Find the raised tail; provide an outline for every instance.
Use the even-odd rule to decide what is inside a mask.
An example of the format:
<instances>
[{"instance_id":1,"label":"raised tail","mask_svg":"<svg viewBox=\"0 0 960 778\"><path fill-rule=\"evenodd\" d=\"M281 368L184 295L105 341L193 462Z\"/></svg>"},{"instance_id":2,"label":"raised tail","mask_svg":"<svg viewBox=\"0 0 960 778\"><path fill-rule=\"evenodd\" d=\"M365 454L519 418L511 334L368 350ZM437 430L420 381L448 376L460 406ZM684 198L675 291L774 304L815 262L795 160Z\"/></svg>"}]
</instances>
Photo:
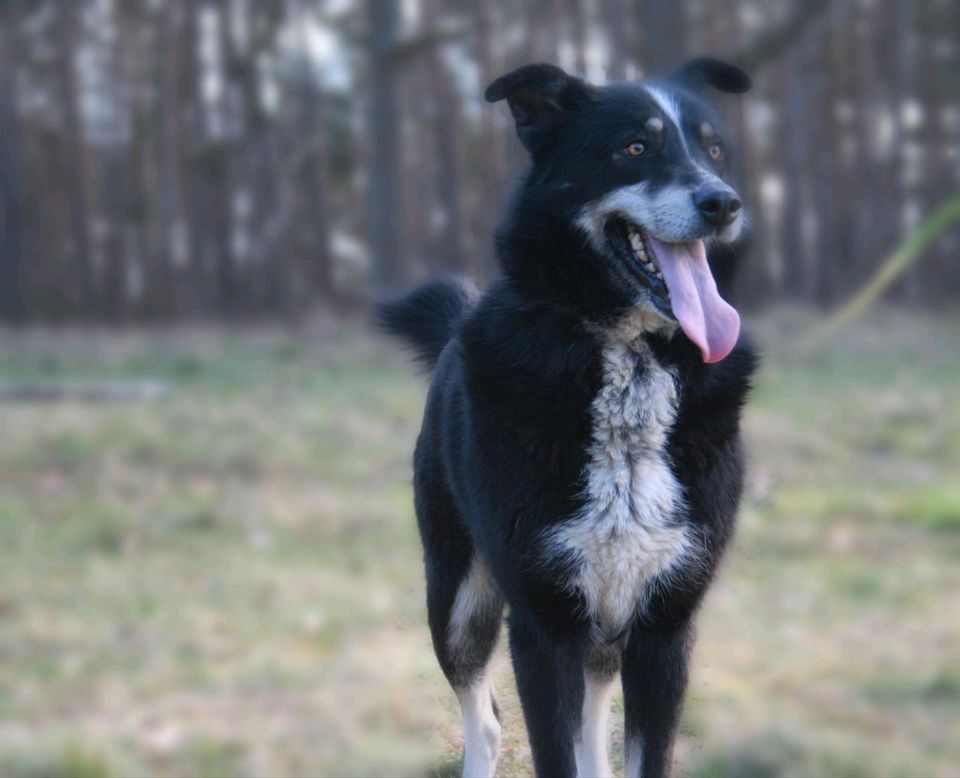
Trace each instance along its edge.
<instances>
[{"instance_id":1,"label":"raised tail","mask_svg":"<svg viewBox=\"0 0 960 778\"><path fill-rule=\"evenodd\" d=\"M443 349L453 336L457 324L477 300L477 291L471 283L463 279L454 278L431 281L417 288L402 298L377 305L375 313L375 322L380 328L408 342L413 348L417 358L429 368L433 368Z\"/></svg>"}]
</instances>

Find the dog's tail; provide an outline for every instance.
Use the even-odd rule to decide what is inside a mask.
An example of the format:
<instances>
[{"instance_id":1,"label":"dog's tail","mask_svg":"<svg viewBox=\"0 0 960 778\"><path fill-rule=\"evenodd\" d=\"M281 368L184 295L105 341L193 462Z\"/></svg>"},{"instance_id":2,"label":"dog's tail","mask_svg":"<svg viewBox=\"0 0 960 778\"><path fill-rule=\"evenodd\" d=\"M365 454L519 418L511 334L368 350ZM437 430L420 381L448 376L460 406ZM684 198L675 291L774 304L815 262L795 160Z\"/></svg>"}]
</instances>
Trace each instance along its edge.
<instances>
[{"instance_id":1,"label":"dog's tail","mask_svg":"<svg viewBox=\"0 0 960 778\"><path fill-rule=\"evenodd\" d=\"M375 312L375 322L382 329L407 341L413 348L418 359L432 370L445 346L453 336L458 323L474 304L478 295L475 287L466 279L449 278L429 282L397 300L379 304Z\"/></svg>"}]
</instances>

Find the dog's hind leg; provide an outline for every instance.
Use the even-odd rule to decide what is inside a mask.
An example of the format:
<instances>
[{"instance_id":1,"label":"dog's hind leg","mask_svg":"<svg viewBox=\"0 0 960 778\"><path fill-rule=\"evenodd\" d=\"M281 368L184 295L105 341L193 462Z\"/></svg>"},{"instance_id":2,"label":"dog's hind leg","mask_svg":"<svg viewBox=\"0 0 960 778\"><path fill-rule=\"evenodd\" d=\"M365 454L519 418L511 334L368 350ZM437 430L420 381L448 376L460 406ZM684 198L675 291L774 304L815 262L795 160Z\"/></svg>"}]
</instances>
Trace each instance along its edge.
<instances>
[{"instance_id":1,"label":"dog's hind leg","mask_svg":"<svg viewBox=\"0 0 960 778\"><path fill-rule=\"evenodd\" d=\"M575 754L578 776L585 778L613 776L609 760L609 718L611 702L617 687L622 651L622 643L594 644L587 649L584 665L584 690L580 734L575 746Z\"/></svg>"},{"instance_id":2,"label":"dog's hind leg","mask_svg":"<svg viewBox=\"0 0 960 778\"><path fill-rule=\"evenodd\" d=\"M425 552L428 616L434 648L441 668L457 695L462 711L464 738L464 762L463 775L467 778L491 778L494 773L500 745L500 726L489 675L489 661L499 636L503 607L503 602L484 562L474 549L472 543L444 489L429 480L429 470L423 469L416 479L417 510Z\"/></svg>"},{"instance_id":3,"label":"dog's hind leg","mask_svg":"<svg viewBox=\"0 0 960 778\"><path fill-rule=\"evenodd\" d=\"M460 582L449 616L446 634L447 657L451 670L448 676L460 701L464 734L463 778L489 778L493 776L500 747L500 724L489 675L489 660L499 635L503 604L484 563L479 556L474 555L466 575Z\"/></svg>"}]
</instances>

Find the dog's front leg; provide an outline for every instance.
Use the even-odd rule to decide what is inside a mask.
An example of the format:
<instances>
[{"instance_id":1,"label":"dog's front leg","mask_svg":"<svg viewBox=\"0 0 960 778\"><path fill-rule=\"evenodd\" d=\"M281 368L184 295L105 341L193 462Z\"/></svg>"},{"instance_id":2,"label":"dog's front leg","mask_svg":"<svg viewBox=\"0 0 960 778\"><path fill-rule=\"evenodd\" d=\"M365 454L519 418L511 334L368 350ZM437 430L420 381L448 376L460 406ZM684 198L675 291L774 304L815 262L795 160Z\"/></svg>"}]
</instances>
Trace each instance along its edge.
<instances>
[{"instance_id":1,"label":"dog's front leg","mask_svg":"<svg viewBox=\"0 0 960 778\"><path fill-rule=\"evenodd\" d=\"M621 663L622 647L621 643L592 643L588 649L584 669L585 689L583 701L581 729L575 751L579 778L609 778L613 775L609 760L609 718L611 702L616 689Z\"/></svg>"},{"instance_id":2,"label":"dog's front leg","mask_svg":"<svg viewBox=\"0 0 960 778\"><path fill-rule=\"evenodd\" d=\"M580 728L584 694L583 641L557 639L549 635L535 623L532 617L519 610L512 610L510 617L510 646L518 687L534 760L535 771L538 778L575 778L577 774L574 747Z\"/></svg>"},{"instance_id":3,"label":"dog's front leg","mask_svg":"<svg viewBox=\"0 0 960 778\"><path fill-rule=\"evenodd\" d=\"M625 715L626 778L663 778L670 773L673 744L688 678L688 658L692 640L691 624L687 622L667 627L635 625L629 637L623 658L622 673Z\"/></svg>"}]
</instances>

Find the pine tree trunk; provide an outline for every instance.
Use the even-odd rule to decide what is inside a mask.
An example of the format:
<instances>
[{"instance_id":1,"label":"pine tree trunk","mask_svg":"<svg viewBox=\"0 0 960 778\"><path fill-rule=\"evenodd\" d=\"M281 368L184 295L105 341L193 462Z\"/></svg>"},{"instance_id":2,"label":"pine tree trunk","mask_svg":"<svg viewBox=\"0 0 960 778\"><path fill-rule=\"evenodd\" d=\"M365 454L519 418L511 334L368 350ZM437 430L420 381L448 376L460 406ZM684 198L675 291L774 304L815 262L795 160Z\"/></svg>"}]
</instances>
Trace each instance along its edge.
<instances>
[{"instance_id":1,"label":"pine tree trunk","mask_svg":"<svg viewBox=\"0 0 960 778\"><path fill-rule=\"evenodd\" d=\"M58 60L63 116L63 132L60 162L66 184L69 206L72 264L76 270L76 293L73 299L80 312L90 313L95 298L91 261L91 244L89 232L89 211L85 186L85 152L84 133L80 117L78 84L76 74L76 37L81 29L83 5L76 2L58 3L57 36Z\"/></svg>"},{"instance_id":2,"label":"pine tree trunk","mask_svg":"<svg viewBox=\"0 0 960 778\"><path fill-rule=\"evenodd\" d=\"M662 72L678 64L686 55L687 32L686 3L679 2L644 2L636 4L642 33L643 49L646 58L643 64L645 73L653 73Z\"/></svg>"},{"instance_id":3,"label":"pine tree trunk","mask_svg":"<svg viewBox=\"0 0 960 778\"><path fill-rule=\"evenodd\" d=\"M20 322L26 313L21 291L23 193L21 187L22 169L22 151L20 141L20 127L15 98L18 56L16 39L19 19L18 9L10 3L0 8L0 226L0 288L0 321Z\"/></svg>"},{"instance_id":4,"label":"pine tree trunk","mask_svg":"<svg viewBox=\"0 0 960 778\"><path fill-rule=\"evenodd\" d=\"M370 44L368 53L371 88L368 124L370 160L368 229L374 290L380 294L392 293L401 285L405 276L401 212L402 204L400 162L397 152L397 133L399 114L396 101L397 77L393 54L398 22L398 6L393 0L365 0Z\"/></svg>"},{"instance_id":5,"label":"pine tree trunk","mask_svg":"<svg viewBox=\"0 0 960 778\"><path fill-rule=\"evenodd\" d=\"M438 45L434 43L427 52L426 65L430 88L430 124L433 136L432 153L436 155L436 182L437 206L443 217L439 238L433 246L442 267L447 271L463 272L467 266L463 243L463 224L461 194L461 138L463 130L460 121L461 108L452 75ZM422 8L427 22L426 33L431 32L440 13L440 7L436 0L424 0Z\"/></svg>"}]
</instances>

